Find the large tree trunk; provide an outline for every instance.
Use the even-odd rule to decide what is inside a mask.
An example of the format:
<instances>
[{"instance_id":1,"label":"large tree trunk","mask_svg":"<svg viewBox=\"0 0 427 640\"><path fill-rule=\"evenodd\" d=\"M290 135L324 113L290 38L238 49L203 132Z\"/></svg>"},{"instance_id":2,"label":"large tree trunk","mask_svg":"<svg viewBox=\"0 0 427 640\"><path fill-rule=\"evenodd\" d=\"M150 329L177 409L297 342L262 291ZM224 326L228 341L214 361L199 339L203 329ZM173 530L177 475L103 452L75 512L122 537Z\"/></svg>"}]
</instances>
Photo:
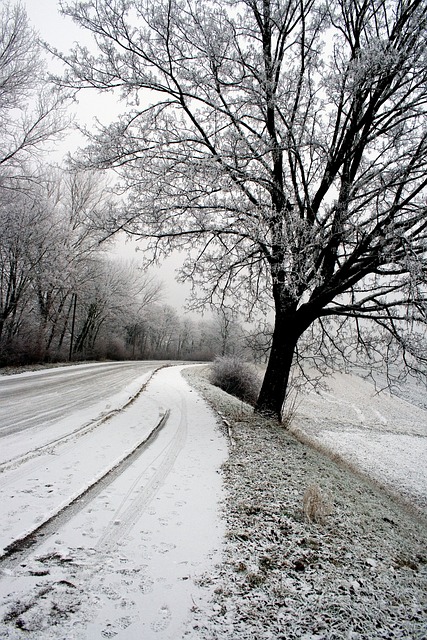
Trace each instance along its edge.
<instances>
[{"instance_id":1,"label":"large tree trunk","mask_svg":"<svg viewBox=\"0 0 427 640\"><path fill-rule=\"evenodd\" d=\"M298 313L294 309L282 311L276 311L275 323L271 350L264 379L259 397L255 408L256 412L276 418L280 421L282 417L282 412L286 397L293 358L296 346L299 338L307 327L302 323Z\"/></svg>"}]
</instances>

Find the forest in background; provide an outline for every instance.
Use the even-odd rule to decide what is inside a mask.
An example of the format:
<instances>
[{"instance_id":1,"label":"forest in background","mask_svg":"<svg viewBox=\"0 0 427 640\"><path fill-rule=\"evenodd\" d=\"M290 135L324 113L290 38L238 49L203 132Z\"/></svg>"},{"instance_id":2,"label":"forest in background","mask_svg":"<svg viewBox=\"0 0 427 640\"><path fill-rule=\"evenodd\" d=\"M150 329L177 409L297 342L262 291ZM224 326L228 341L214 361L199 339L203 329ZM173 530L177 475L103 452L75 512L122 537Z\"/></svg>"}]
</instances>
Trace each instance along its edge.
<instances>
[{"instance_id":1,"label":"forest in background","mask_svg":"<svg viewBox=\"0 0 427 640\"><path fill-rule=\"evenodd\" d=\"M3 190L0 208L0 290L1 307L0 328L0 366L47 362L75 361L91 359L165 359L210 360L217 355L242 354L262 360L269 336L262 331L245 331L231 312L224 310L209 315L207 319L196 319L179 315L175 309L164 302L161 283L136 263L112 257L111 243L102 242L101 221L111 205L107 198L108 190L99 180L96 174L89 172L55 172L36 182L21 182L18 188Z\"/></svg>"}]
</instances>

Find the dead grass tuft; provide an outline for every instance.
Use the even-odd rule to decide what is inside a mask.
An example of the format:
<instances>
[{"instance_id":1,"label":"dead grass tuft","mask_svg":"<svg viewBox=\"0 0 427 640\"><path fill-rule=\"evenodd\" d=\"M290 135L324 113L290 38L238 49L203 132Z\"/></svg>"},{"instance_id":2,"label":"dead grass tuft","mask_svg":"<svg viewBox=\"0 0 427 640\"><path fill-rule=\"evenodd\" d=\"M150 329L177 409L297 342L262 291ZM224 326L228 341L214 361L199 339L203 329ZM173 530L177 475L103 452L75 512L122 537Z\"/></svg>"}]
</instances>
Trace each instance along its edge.
<instances>
[{"instance_id":1,"label":"dead grass tuft","mask_svg":"<svg viewBox=\"0 0 427 640\"><path fill-rule=\"evenodd\" d=\"M297 396L288 397L282 410L281 421L282 426L286 429L290 430L293 422L296 416L298 407Z\"/></svg>"},{"instance_id":2,"label":"dead grass tuft","mask_svg":"<svg viewBox=\"0 0 427 640\"><path fill-rule=\"evenodd\" d=\"M324 518L332 513L332 503L330 499L321 489L318 484L311 484L306 490L303 499L303 508L304 514L308 521L320 523L323 522Z\"/></svg>"}]
</instances>

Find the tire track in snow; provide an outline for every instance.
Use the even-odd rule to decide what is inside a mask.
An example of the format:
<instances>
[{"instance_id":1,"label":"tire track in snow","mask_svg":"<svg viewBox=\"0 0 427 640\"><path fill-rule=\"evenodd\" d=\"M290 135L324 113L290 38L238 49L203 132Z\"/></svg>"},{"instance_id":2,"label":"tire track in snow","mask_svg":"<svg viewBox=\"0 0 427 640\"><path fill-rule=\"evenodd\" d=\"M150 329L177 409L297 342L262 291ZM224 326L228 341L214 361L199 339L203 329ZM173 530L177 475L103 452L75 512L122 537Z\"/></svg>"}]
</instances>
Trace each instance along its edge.
<instances>
[{"instance_id":1,"label":"tire track in snow","mask_svg":"<svg viewBox=\"0 0 427 640\"><path fill-rule=\"evenodd\" d=\"M56 531L58 527L62 525L73 517L84 508L100 493L120 476L144 451L149 444L154 440L169 418L171 411L167 410L149 434L116 464L79 494L71 499L69 503L62 507L53 515L22 537L14 541L7 546L0 557L0 569L9 568L20 563L34 547Z\"/></svg>"},{"instance_id":2,"label":"tire track in snow","mask_svg":"<svg viewBox=\"0 0 427 640\"><path fill-rule=\"evenodd\" d=\"M181 397L180 410L180 420L174 436L158 455L156 459L160 459L160 463L152 477L145 486L141 486L141 480L146 472L145 467L131 485L126 494L96 545L104 551L119 543L122 538L130 531L142 513L160 489L165 479L170 472L178 455L182 449L187 438L188 427L187 420L187 409L185 400Z\"/></svg>"}]
</instances>

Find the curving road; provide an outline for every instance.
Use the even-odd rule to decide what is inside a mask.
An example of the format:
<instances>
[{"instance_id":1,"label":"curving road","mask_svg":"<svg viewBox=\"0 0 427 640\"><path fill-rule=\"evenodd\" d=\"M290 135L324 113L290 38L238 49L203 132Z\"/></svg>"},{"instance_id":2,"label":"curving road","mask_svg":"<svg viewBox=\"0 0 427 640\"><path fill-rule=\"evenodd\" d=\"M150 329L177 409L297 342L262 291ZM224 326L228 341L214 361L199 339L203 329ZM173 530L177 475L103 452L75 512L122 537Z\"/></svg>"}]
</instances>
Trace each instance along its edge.
<instances>
[{"instance_id":1,"label":"curving road","mask_svg":"<svg viewBox=\"0 0 427 640\"><path fill-rule=\"evenodd\" d=\"M158 363L131 364L139 376L126 389L144 388L122 410L110 412L109 419L96 420L90 428L76 430L80 419L75 412L60 424L67 422L67 437L51 441L49 447L34 449L34 440L40 436L39 429L22 430L2 439L0 453L13 440L17 448L33 447L32 454L0 469L0 502L2 506L2 525L0 532L0 638L11 638L23 635L34 640L53 640L59 628L63 638L76 637L96 640L108 637L173 639L185 637L193 609L203 604L207 596L206 587L198 578L209 574L218 560L225 528L219 517L219 502L222 491L220 467L227 455L226 441L217 428L216 416L180 375L180 367L166 367L151 376L151 371ZM81 382L86 380L83 386L92 387L101 371L95 366L87 379L88 369L83 369L62 387L59 380L48 385L49 378L61 377L64 371L49 376L39 388L61 393L76 384L76 394L80 397ZM58 436L58 422L45 430ZM115 371L124 374L126 367L113 365ZM109 395L102 392L104 403L110 403ZM103 385L110 378L104 370ZM84 414L94 413L90 407Z\"/></svg>"},{"instance_id":2,"label":"curving road","mask_svg":"<svg viewBox=\"0 0 427 640\"><path fill-rule=\"evenodd\" d=\"M94 363L49 369L41 371L5 376L0 376L0 437L18 433L23 430L35 427L44 428L60 420L69 417L77 411L85 410L97 406L97 413L113 408L111 402L119 402L119 397L127 387L142 377L162 366L162 362L134 361L132 362Z\"/></svg>"}]
</instances>

